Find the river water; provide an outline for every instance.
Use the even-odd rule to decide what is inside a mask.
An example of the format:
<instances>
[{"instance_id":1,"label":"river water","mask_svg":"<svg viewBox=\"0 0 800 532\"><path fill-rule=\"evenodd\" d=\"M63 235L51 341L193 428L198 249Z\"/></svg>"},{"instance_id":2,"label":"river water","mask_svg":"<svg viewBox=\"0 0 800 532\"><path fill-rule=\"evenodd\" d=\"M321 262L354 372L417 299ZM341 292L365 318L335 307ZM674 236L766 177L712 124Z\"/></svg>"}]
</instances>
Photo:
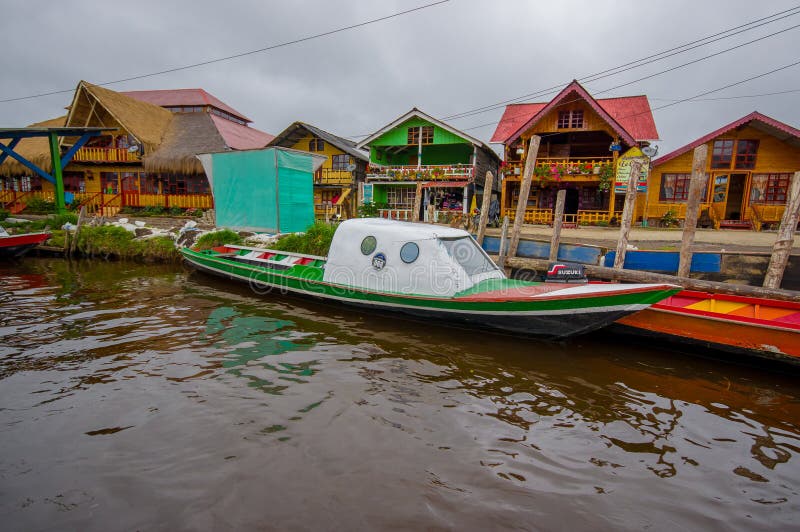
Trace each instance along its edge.
<instances>
[{"instance_id":1,"label":"river water","mask_svg":"<svg viewBox=\"0 0 800 532\"><path fill-rule=\"evenodd\" d=\"M246 288L181 268L118 263L77 262L29 257L19 265L0 265L0 527L4 530L386 530L569 530L786 530L800 526L800 390L795 377L673 353L604 334L554 344L365 314L301 300L255 296Z\"/></svg>"}]
</instances>

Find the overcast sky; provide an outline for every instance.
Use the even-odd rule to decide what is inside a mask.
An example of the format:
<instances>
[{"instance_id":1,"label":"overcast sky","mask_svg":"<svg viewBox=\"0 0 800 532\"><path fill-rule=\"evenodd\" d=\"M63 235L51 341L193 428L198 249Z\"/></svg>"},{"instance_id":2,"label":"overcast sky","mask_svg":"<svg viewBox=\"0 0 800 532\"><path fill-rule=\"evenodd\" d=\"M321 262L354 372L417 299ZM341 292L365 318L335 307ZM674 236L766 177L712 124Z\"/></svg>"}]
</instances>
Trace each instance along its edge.
<instances>
[{"instance_id":1,"label":"overcast sky","mask_svg":"<svg viewBox=\"0 0 800 532\"><path fill-rule=\"evenodd\" d=\"M329 36L205 66L109 85L113 91L201 87L255 121L253 126L275 135L298 119L345 137L370 134L414 106L482 140L489 141L503 108L448 121L449 116L518 97L628 63L799 5L797 1L692 0L688 1L511 1L451 0L443 4ZM436 0L383 1L329 0L270 1L140 0L133 2L5 0L0 25L4 52L1 59L0 100L74 88L81 79L98 84L237 54L337 29L427 4ZM800 61L800 27L717 56L612 91L608 89L800 24L800 13L682 54L584 85L597 98L645 94L655 108ZM661 155L755 110L800 128L800 69L800 65L706 96L717 100L687 102L654 111ZM61 115L72 93L0 103L0 127L18 127ZM548 102L555 93L522 100Z\"/></svg>"}]
</instances>

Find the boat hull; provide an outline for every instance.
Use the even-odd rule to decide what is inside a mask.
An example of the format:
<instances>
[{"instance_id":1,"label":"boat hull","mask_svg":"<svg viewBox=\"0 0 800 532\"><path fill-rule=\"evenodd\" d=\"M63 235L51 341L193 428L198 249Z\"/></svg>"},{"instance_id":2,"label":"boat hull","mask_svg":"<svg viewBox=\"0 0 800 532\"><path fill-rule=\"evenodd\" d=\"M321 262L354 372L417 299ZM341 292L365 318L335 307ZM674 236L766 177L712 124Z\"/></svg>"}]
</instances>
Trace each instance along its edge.
<instances>
[{"instance_id":1,"label":"boat hull","mask_svg":"<svg viewBox=\"0 0 800 532\"><path fill-rule=\"evenodd\" d=\"M800 363L800 325L791 321L782 322L768 319L759 319L670 305L665 302L621 318L614 329L641 335L663 338L674 342L706 348L729 353ZM744 309L745 305L758 306L758 311L766 315L772 309L772 314L783 315L783 319L791 318L794 311L800 315L800 305L781 302L771 302L775 307L770 307L770 300L736 297L718 300L732 308ZM702 305L712 300L714 296L709 295L709 299L697 301ZM675 297L681 297L683 292Z\"/></svg>"},{"instance_id":2,"label":"boat hull","mask_svg":"<svg viewBox=\"0 0 800 532\"><path fill-rule=\"evenodd\" d=\"M33 248L49 239L51 235L48 233L28 233L30 234L13 235L0 237L0 258L17 258L21 257Z\"/></svg>"},{"instance_id":3,"label":"boat hull","mask_svg":"<svg viewBox=\"0 0 800 532\"><path fill-rule=\"evenodd\" d=\"M245 264L240 264L184 249L184 257L189 264L199 270L248 284L257 294L288 293L363 308L372 311L400 313L417 318L432 319L441 322L556 339L582 334L607 326L623 316L638 311L676 291L667 285L658 289L636 292L623 291L618 294L567 299L545 298L535 301L492 300L484 298L425 298L393 293L363 291L354 288L280 274Z\"/></svg>"}]
</instances>

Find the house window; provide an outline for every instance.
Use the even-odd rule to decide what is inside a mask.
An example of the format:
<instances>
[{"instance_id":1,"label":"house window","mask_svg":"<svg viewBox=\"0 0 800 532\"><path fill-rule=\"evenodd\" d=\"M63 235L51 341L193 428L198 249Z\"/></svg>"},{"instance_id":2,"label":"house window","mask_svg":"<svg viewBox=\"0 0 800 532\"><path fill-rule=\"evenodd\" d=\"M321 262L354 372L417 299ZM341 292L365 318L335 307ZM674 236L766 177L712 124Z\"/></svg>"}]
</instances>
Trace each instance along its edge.
<instances>
[{"instance_id":1,"label":"house window","mask_svg":"<svg viewBox=\"0 0 800 532\"><path fill-rule=\"evenodd\" d=\"M314 152L320 152L324 151L324 140L316 138L309 139L309 151Z\"/></svg>"},{"instance_id":2,"label":"house window","mask_svg":"<svg viewBox=\"0 0 800 532\"><path fill-rule=\"evenodd\" d=\"M560 111L558 117L558 123L557 127L560 129L573 128L584 128L584 114L583 110L573 110L571 111Z\"/></svg>"},{"instance_id":3,"label":"house window","mask_svg":"<svg viewBox=\"0 0 800 532\"><path fill-rule=\"evenodd\" d=\"M349 165L351 160L349 155L345 154L332 155L332 170L347 170L347 166Z\"/></svg>"},{"instance_id":4,"label":"house window","mask_svg":"<svg viewBox=\"0 0 800 532\"><path fill-rule=\"evenodd\" d=\"M717 169L720 168L730 168L730 166L733 154L734 140L727 139L729 140L718 140L714 141L712 151L712 159L711 168Z\"/></svg>"},{"instance_id":5,"label":"house window","mask_svg":"<svg viewBox=\"0 0 800 532\"><path fill-rule=\"evenodd\" d=\"M422 144L433 144L433 136L434 130L433 126L425 126L421 128L422 138Z\"/></svg>"},{"instance_id":6,"label":"house window","mask_svg":"<svg viewBox=\"0 0 800 532\"><path fill-rule=\"evenodd\" d=\"M422 140L422 144L433 144L433 138L434 130L433 126L424 126L420 127L416 127L408 128L407 133L407 144L412 145L417 145L420 141L420 131L421 129Z\"/></svg>"},{"instance_id":7,"label":"house window","mask_svg":"<svg viewBox=\"0 0 800 532\"><path fill-rule=\"evenodd\" d=\"M663 202L683 202L687 201L691 174L687 173L676 174L662 174L661 185L659 200Z\"/></svg>"},{"instance_id":8,"label":"house window","mask_svg":"<svg viewBox=\"0 0 800 532\"><path fill-rule=\"evenodd\" d=\"M791 175L790 173L776 173L772 174L755 174L752 176L751 195L751 202L761 204L785 204L787 199L787 192L789 187Z\"/></svg>"},{"instance_id":9,"label":"house window","mask_svg":"<svg viewBox=\"0 0 800 532\"><path fill-rule=\"evenodd\" d=\"M413 188L391 186L393 187L387 187L387 202L390 208L411 208L413 204L415 195L415 189Z\"/></svg>"},{"instance_id":10,"label":"house window","mask_svg":"<svg viewBox=\"0 0 800 532\"><path fill-rule=\"evenodd\" d=\"M755 166L756 158L756 154L759 144L759 140L739 140L737 143L736 157L735 164L735 168L740 169L753 169Z\"/></svg>"}]
</instances>

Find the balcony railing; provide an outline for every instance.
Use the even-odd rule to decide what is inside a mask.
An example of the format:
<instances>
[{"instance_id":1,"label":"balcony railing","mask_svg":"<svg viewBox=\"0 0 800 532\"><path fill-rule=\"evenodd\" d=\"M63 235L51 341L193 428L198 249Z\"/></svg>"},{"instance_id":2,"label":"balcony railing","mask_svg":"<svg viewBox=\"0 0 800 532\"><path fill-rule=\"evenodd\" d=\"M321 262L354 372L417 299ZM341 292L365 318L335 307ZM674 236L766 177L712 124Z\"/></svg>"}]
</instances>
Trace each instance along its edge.
<instances>
[{"instance_id":1,"label":"balcony railing","mask_svg":"<svg viewBox=\"0 0 800 532\"><path fill-rule=\"evenodd\" d=\"M563 222L568 224L583 225L596 225L600 223L610 223L612 216L621 220L622 211L617 211L611 214L606 210L580 210L576 213L568 214L563 214ZM554 214L552 209L527 208L525 212L524 223L529 224L534 224L553 225ZM505 209L503 215L509 217L509 220L513 220L516 214L516 208L512 209Z\"/></svg>"},{"instance_id":2,"label":"balcony railing","mask_svg":"<svg viewBox=\"0 0 800 532\"><path fill-rule=\"evenodd\" d=\"M419 167L414 165L402 166L370 166L367 175L368 180L420 181L468 181L472 179L473 175L473 167L469 165L455 164L457 165L424 165Z\"/></svg>"},{"instance_id":3,"label":"balcony railing","mask_svg":"<svg viewBox=\"0 0 800 532\"><path fill-rule=\"evenodd\" d=\"M550 179L557 181L566 180L587 180L602 179L611 180L614 176L614 169L611 157L596 157L591 159L583 158L537 158L534 168L533 180ZM507 178L517 176L521 178L524 171L524 162L508 162L501 166L501 170Z\"/></svg>"},{"instance_id":4,"label":"balcony railing","mask_svg":"<svg viewBox=\"0 0 800 532\"><path fill-rule=\"evenodd\" d=\"M314 180L314 184L323 185L349 185L353 183L353 177L352 172L342 170L326 169L322 169L315 172Z\"/></svg>"},{"instance_id":5,"label":"balcony railing","mask_svg":"<svg viewBox=\"0 0 800 532\"><path fill-rule=\"evenodd\" d=\"M88 147L83 147L76 152L72 160L78 162L140 162L141 158L139 152L131 152L124 148L110 148Z\"/></svg>"}]
</instances>

